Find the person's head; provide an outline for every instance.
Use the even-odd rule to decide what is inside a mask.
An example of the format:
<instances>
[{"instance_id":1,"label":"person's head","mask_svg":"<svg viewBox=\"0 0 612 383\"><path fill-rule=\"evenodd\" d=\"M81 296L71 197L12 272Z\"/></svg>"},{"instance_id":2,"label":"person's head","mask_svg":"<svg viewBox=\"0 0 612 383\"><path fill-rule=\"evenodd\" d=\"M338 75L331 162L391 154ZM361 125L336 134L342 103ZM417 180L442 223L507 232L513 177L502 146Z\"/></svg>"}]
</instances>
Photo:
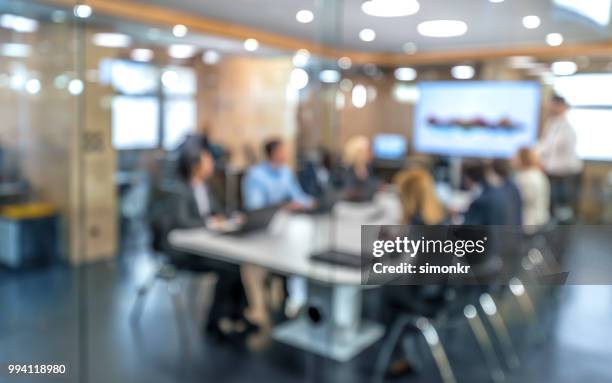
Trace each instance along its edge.
<instances>
[{"instance_id":1,"label":"person's head","mask_svg":"<svg viewBox=\"0 0 612 383\"><path fill-rule=\"evenodd\" d=\"M567 112L568 106L567 101L562 97L558 95L554 95L552 98L550 106L550 114L555 117L562 116Z\"/></svg>"},{"instance_id":2,"label":"person's head","mask_svg":"<svg viewBox=\"0 0 612 383\"><path fill-rule=\"evenodd\" d=\"M510 178L511 172L511 168L510 163L508 160L504 159L496 159L491 162L491 170L499 177L503 180L507 180Z\"/></svg>"},{"instance_id":3,"label":"person's head","mask_svg":"<svg viewBox=\"0 0 612 383\"><path fill-rule=\"evenodd\" d=\"M537 168L539 165L539 160L536 151L531 148L525 147L519 149L513 158L513 166L518 169L524 169Z\"/></svg>"},{"instance_id":4,"label":"person's head","mask_svg":"<svg viewBox=\"0 0 612 383\"><path fill-rule=\"evenodd\" d=\"M371 160L370 140L366 136L360 135L358 136L354 136L348 140L344 147L344 150L342 160L343 164L348 167L358 168L367 166Z\"/></svg>"},{"instance_id":5,"label":"person's head","mask_svg":"<svg viewBox=\"0 0 612 383\"><path fill-rule=\"evenodd\" d=\"M469 163L464 166L463 171L463 182L465 187L469 189L477 185L481 185L485 183L485 177L486 173L484 164L480 161L476 161L478 162Z\"/></svg>"},{"instance_id":6,"label":"person's head","mask_svg":"<svg viewBox=\"0 0 612 383\"><path fill-rule=\"evenodd\" d=\"M206 180L214 173L214 161L212 156L208 150L202 148L190 147L182 152L179 158L179 171L182 178L186 181L204 182Z\"/></svg>"},{"instance_id":7,"label":"person's head","mask_svg":"<svg viewBox=\"0 0 612 383\"><path fill-rule=\"evenodd\" d=\"M403 171L396 175L394 182L397 188L402 208L403 218L405 223L409 223L416 217L420 217L425 224L432 225L439 224L444 220L445 214L444 210L437 196L433 179L431 175L424 169L413 169Z\"/></svg>"},{"instance_id":8,"label":"person's head","mask_svg":"<svg viewBox=\"0 0 612 383\"><path fill-rule=\"evenodd\" d=\"M267 161L276 166L280 166L286 164L288 160L288 154L285 145L282 140L277 138L273 138L265 142L264 147L264 151Z\"/></svg>"}]
</instances>

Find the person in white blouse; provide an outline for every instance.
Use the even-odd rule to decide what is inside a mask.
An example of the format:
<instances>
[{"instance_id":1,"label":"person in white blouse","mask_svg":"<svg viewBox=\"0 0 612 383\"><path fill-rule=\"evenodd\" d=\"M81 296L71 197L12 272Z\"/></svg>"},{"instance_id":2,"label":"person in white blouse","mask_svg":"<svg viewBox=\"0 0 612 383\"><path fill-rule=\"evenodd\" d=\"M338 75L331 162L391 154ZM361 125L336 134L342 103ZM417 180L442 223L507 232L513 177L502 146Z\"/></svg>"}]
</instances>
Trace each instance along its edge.
<instances>
[{"instance_id":1,"label":"person in white blouse","mask_svg":"<svg viewBox=\"0 0 612 383\"><path fill-rule=\"evenodd\" d=\"M536 231L538 226L542 226L549 222L550 218L550 185L547 177L541 169L536 152L530 148L521 148L516 154L513 160L513 165L515 169L514 179L522 198L522 219L527 231Z\"/></svg>"},{"instance_id":2,"label":"person in white blouse","mask_svg":"<svg viewBox=\"0 0 612 383\"><path fill-rule=\"evenodd\" d=\"M537 146L537 151L540 157L543 169L549 178L551 187L551 206L553 214L561 220L568 220L574 218L583 164L577 152L577 137L574 129L567 118L568 104L563 97L555 95L552 100L550 110L550 116L543 135Z\"/></svg>"}]
</instances>

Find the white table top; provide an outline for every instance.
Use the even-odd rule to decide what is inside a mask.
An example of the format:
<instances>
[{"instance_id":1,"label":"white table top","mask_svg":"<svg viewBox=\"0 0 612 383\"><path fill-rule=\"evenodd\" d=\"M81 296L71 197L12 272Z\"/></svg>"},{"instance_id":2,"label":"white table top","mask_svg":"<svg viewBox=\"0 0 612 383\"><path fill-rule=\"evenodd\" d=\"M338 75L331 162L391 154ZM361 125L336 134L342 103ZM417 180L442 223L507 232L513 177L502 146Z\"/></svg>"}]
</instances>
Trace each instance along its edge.
<instances>
[{"instance_id":1,"label":"white table top","mask_svg":"<svg viewBox=\"0 0 612 383\"><path fill-rule=\"evenodd\" d=\"M314 253L332 248L360 256L361 224L397 224L394 215L398 211L392 209L393 204L381 196L375 203L366 205L354 205L347 203L338 204L335 209L333 221L330 216L303 215L279 212L266 231L239 236L223 235L217 234L202 228L185 230L175 230L170 233L169 241L175 248L232 263L257 265L282 274L303 276L324 283L356 285L361 284L361 274L360 269L311 261L310 256Z\"/></svg>"}]
</instances>

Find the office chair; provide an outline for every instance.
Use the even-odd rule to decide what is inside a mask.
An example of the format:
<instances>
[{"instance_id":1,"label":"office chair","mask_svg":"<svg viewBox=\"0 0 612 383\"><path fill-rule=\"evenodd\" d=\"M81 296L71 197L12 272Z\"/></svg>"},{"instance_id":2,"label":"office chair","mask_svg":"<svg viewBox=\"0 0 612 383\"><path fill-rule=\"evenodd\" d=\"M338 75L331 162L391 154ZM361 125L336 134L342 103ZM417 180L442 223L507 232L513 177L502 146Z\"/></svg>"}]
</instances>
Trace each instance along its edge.
<instances>
[{"instance_id":1,"label":"office chair","mask_svg":"<svg viewBox=\"0 0 612 383\"><path fill-rule=\"evenodd\" d=\"M457 383L456 378L443 345L438 334L441 329L448 330L467 322L486 364L491 381L495 383L502 383L506 378L492 341L485 326L478 309L480 297L493 289L490 285L458 285L446 284L439 300L432 300L423 295L417 295L413 300L414 314L405 313L399 316L392 325L387 338L381 348L375 365L373 382L379 383L383 382L386 369L390 365L393 352L406 333L411 330L413 335L421 335L425 340L443 383ZM501 272L502 264L499 256L490 256L484 261L479 263L476 267L472 267L472 277L477 281L492 281Z\"/></svg>"}]
</instances>

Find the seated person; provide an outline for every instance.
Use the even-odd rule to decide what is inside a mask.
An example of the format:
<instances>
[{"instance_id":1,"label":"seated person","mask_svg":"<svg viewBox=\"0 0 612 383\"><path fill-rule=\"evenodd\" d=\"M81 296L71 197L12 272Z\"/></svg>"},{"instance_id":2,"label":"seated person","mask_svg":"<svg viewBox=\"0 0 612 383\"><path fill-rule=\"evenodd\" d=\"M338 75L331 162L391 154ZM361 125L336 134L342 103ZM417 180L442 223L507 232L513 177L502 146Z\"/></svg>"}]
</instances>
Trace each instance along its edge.
<instances>
[{"instance_id":1,"label":"seated person","mask_svg":"<svg viewBox=\"0 0 612 383\"><path fill-rule=\"evenodd\" d=\"M538 226L544 225L550 221L550 185L547 177L540 167L538 158L536 152L529 148L522 148L517 153L513 159L513 165L516 170L515 177L515 181L521 195L523 203L522 216L523 214L523 224L530 230Z\"/></svg>"},{"instance_id":2,"label":"seated person","mask_svg":"<svg viewBox=\"0 0 612 383\"><path fill-rule=\"evenodd\" d=\"M372 158L370 140L364 136L354 136L345 145L342 159L343 165L343 171L341 177L341 186L345 199L351 201L368 201L372 199L379 186L378 180L374 177L370 166Z\"/></svg>"},{"instance_id":3,"label":"seated person","mask_svg":"<svg viewBox=\"0 0 612 383\"><path fill-rule=\"evenodd\" d=\"M302 210L311 208L315 206L315 200L304 192L300 186L292 171L287 164L288 160L287 150L284 143L278 139L271 139L265 143L264 148L266 159L264 162L254 166L248 170L243 180L242 191L244 205L247 210L251 210L258 209L278 204L287 203L286 207L292 210Z\"/></svg>"},{"instance_id":4,"label":"seated person","mask_svg":"<svg viewBox=\"0 0 612 383\"><path fill-rule=\"evenodd\" d=\"M464 225L509 225L513 224L513 217L509 207L507 205L506 194L495 179L491 171L481 162L477 162L472 164L468 164L464 169L463 180L464 185L475 197L464 217Z\"/></svg>"},{"instance_id":5,"label":"seated person","mask_svg":"<svg viewBox=\"0 0 612 383\"><path fill-rule=\"evenodd\" d=\"M508 216L509 220L507 224L512 225L520 226L523 222L522 212L523 204L520 192L517 186L511 178L511 169L509 161L502 159L496 159L491 164L491 169L498 178L499 186L505 195L506 197L506 207L508 211Z\"/></svg>"},{"instance_id":6,"label":"seated person","mask_svg":"<svg viewBox=\"0 0 612 383\"><path fill-rule=\"evenodd\" d=\"M187 147L180 153L179 162L179 169L181 181L176 184L172 191L173 197L172 209L170 213L175 214L171 218L173 228L196 228L214 224L224 219L221 208L209 188L208 181L213 174L214 160L208 151L198 146ZM179 268L192 271L203 272L213 271L218 274L218 280L209 314L206 332L217 338L222 338L232 332L243 332L254 327L242 316L246 305L246 299L242 285L238 266L212 260L193 254L177 251L171 251L171 262Z\"/></svg>"}]
</instances>

